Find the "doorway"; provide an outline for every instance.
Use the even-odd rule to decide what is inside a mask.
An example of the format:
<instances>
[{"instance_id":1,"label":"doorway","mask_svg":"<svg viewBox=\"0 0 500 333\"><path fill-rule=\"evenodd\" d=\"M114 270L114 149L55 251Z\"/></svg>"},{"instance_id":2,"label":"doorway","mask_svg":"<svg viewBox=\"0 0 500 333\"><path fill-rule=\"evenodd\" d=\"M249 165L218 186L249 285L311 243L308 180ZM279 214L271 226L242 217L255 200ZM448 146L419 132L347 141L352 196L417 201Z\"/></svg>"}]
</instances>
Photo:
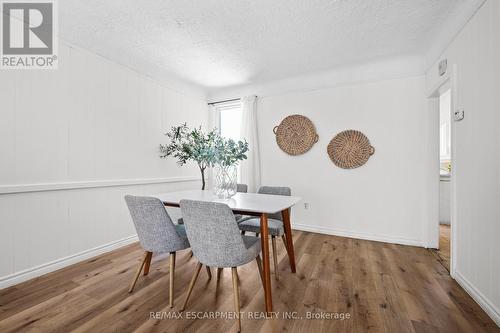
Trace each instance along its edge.
<instances>
[{"instance_id":1,"label":"doorway","mask_svg":"<svg viewBox=\"0 0 500 333\"><path fill-rule=\"evenodd\" d=\"M438 260L450 273L453 278L456 256L455 233L456 229L455 206L455 168L453 156L454 152L454 131L453 112L456 108L456 67L454 66L452 71L446 74L429 96L429 110L435 131L430 144L436 156L434 167L431 171L429 180L434 191L435 218L429 221L428 232L428 247Z\"/></svg>"},{"instance_id":2,"label":"doorway","mask_svg":"<svg viewBox=\"0 0 500 333\"><path fill-rule=\"evenodd\" d=\"M439 90L439 170L440 174L439 183L439 247L436 251L437 258L447 270L450 271L451 245L451 176L452 172L451 155L451 91L449 84L445 84Z\"/></svg>"}]
</instances>

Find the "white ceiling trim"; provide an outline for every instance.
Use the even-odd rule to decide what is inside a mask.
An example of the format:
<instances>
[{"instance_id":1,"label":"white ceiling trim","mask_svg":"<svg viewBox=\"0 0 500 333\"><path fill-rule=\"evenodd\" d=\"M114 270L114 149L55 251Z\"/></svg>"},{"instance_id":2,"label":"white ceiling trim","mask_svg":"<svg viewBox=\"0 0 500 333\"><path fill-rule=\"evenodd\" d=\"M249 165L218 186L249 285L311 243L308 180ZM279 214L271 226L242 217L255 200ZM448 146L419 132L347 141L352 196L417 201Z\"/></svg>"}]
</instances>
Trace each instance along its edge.
<instances>
[{"instance_id":1,"label":"white ceiling trim","mask_svg":"<svg viewBox=\"0 0 500 333\"><path fill-rule=\"evenodd\" d=\"M272 96L296 92L301 92L319 90L339 86L362 83L419 76L425 75L425 59L420 56L407 56L390 59L381 60L369 63L357 64L317 73L257 84L245 85L211 91L208 95L208 101L213 102L221 100L236 98L249 95L256 95L260 97Z\"/></svg>"}]
</instances>

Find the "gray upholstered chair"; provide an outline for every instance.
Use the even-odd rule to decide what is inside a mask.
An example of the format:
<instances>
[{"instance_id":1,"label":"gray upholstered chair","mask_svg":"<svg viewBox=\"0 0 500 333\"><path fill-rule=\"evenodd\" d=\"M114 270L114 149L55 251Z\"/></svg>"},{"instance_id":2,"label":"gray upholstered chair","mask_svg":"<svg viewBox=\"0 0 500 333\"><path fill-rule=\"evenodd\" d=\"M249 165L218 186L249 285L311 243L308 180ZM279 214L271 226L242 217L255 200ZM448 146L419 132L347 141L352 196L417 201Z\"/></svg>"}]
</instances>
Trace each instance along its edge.
<instances>
[{"instance_id":1,"label":"gray upholstered chair","mask_svg":"<svg viewBox=\"0 0 500 333\"><path fill-rule=\"evenodd\" d=\"M248 191L248 185L244 184L239 184L238 182L237 187L237 192L243 193L247 193ZM239 214L235 214L235 218L237 222L243 218L243 215Z\"/></svg>"},{"instance_id":2,"label":"gray upholstered chair","mask_svg":"<svg viewBox=\"0 0 500 333\"><path fill-rule=\"evenodd\" d=\"M248 191L248 185L246 184L242 184L238 183L237 186L237 192L243 193L247 193Z\"/></svg>"},{"instance_id":3,"label":"gray upholstered chair","mask_svg":"<svg viewBox=\"0 0 500 333\"><path fill-rule=\"evenodd\" d=\"M275 276L278 281L279 277L279 273L277 259L277 254L276 237L281 237L286 249L287 247L286 240L284 234L284 230L282 212L268 215L268 224L269 234L271 235ZM242 233L249 232L253 232L258 236L260 232L260 218L252 217L248 217L240 220L238 226ZM281 195L286 196L291 196L291 189L288 187L281 187L263 186L259 188L258 193L263 194Z\"/></svg>"},{"instance_id":4,"label":"gray upholstered chair","mask_svg":"<svg viewBox=\"0 0 500 333\"><path fill-rule=\"evenodd\" d=\"M170 279L169 302L170 307L173 307L174 278L176 251L186 249L190 247L186 234L184 226L180 225L174 225L163 204L159 199L151 197L145 197L126 195L125 199L133 221L141 245L145 252L143 259L140 264L128 292L132 292L143 268L144 268L144 275L148 274L153 253L170 253Z\"/></svg>"},{"instance_id":5,"label":"gray upholstered chair","mask_svg":"<svg viewBox=\"0 0 500 333\"><path fill-rule=\"evenodd\" d=\"M184 219L187 235L190 241L192 251L198 262L195 272L189 285L184 304L181 311L185 309L202 265L210 267L216 267L219 269L231 267L236 312L240 313L239 302L239 291L237 273L237 267L256 260L262 280L261 262L260 259L261 245L259 237L247 236L241 235L239 230L233 213L227 205L222 203L185 200L181 200L180 205ZM238 317L238 326L241 332L241 322Z\"/></svg>"}]
</instances>

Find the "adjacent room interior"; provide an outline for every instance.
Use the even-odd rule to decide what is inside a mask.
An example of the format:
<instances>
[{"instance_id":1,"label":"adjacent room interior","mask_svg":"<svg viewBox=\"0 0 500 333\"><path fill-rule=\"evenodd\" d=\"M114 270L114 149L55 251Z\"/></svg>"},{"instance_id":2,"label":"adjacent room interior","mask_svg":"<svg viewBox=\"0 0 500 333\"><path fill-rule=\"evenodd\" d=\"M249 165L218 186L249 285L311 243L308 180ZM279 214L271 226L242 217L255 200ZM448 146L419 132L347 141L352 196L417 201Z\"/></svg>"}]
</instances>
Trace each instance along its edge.
<instances>
[{"instance_id":1,"label":"adjacent room interior","mask_svg":"<svg viewBox=\"0 0 500 333\"><path fill-rule=\"evenodd\" d=\"M363 0L267 1L261 0L159 1L1 0L0 128L0 332L500 332L500 130L500 60L500 0Z\"/></svg>"},{"instance_id":2,"label":"adjacent room interior","mask_svg":"<svg viewBox=\"0 0 500 333\"><path fill-rule=\"evenodd\" d=\"M451 90L449 82L439 88L439 115L440 133L439 137L440 147L440 157L439 204L439 247L436 252L446 269L450 271L451 243L450 233L451 231L451 170L451 110Z\"/></svg>"}]
</instances>

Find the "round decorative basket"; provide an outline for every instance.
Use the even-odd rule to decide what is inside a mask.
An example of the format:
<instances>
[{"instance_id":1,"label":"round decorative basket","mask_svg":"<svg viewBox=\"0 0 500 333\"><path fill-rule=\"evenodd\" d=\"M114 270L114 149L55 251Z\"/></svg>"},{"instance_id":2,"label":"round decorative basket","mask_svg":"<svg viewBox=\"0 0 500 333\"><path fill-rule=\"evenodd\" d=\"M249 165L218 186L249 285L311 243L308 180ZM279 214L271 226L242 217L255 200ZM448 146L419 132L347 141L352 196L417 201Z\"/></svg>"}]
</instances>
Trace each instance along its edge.
<instances>
[{"instance_id":1,"label":"round decorative basket","mask_svg":"<svg viewBox=\"0 0 500 333\"><path fill-rule=\"evenodd\" d=\"M364 165L375 151L374 147L370 145L370 141L362 132L355 130L346 130L336 135L330 142L327 148L327 152L330 158L336 166L346 169L353 169Z\"/></svg>"},{"instance_id":2,"label":"round decorative basket","mask_svg":"<svg viewBox=\"0 0 500 333\"><path fill-rule=\"evenodd\" d=\"M318 141L319 137L311 120L304 116L300 115L292 115L283 119L279 126L276 126L272 129L276 136L276 141L281 150L290 155L298 155L303 154L309 150Z\"/></svg>"}]
</instances>

